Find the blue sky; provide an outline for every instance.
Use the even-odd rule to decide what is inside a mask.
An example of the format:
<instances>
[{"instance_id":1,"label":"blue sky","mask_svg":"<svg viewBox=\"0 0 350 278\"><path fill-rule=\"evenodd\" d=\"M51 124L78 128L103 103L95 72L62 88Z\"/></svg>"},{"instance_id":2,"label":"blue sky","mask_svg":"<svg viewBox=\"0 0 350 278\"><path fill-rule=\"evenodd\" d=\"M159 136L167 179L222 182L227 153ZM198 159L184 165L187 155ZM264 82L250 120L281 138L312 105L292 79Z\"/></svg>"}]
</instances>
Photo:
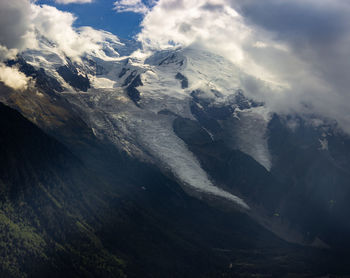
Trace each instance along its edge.
<instances>
[{"instance_id":1,"label":"blue sky","mask_svg":"<svg viewBox=\"0 0 350 278\"><path fill-rule=\"evenodd\" d=\"M118 13L113 9L114 0L95 0L94 2L86 4L57 4L52 0L38 0L36 4L45 4L57 7L58 9L71 12L79 18L75 21L75 26L90 26L98 29L102 29L111 32L121 38L130 39L140 31L140 26L143 16L140 14L130 12Z\"/></svg>"}]
</instances>

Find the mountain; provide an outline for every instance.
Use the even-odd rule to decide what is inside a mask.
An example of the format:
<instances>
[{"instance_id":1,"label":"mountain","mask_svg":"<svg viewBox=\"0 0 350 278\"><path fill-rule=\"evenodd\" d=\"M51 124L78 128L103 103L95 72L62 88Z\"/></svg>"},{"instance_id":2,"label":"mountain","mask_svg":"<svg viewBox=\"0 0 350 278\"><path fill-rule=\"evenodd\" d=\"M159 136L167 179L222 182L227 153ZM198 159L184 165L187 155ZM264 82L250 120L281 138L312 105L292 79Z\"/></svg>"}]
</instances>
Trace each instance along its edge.
<instances>
[{"instance_id":1,"label":"mountain","mask_svg":"<svg viewBox=\"0 0 350 278\"><path fill-rule=\"evenodd\" d=\"M19 92L0 84L1 117L2 167L0 178L2 202L0 214L2 253L1 274L5 277L45 277L49 276L88 277L250 277L254 275L273 277L316 277L327 274L350 275L346 260L350 244L349 203L350 137L337 126L336 122L321 115L285 115L274 113L264 103L248 94L241 88L243 81L252 78L224 58L199 48L189 47L156 52L144 60L131 53L138 47L135 43L109 40L101 43L103 51L90 53L79 59L68 58L43 37L39 50L27 50L15 59L7 62L7 66L16 67L32 79L33 85Z\"/></svg>"}]
</instances>

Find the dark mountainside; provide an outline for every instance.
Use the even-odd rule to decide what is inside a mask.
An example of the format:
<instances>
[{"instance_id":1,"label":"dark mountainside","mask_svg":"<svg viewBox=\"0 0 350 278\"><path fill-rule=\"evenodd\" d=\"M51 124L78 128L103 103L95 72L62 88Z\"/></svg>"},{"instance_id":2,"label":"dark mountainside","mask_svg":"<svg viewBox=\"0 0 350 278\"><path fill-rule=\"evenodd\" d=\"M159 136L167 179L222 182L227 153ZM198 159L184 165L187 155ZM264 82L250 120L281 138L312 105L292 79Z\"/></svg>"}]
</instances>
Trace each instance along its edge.
<instances>
[{"instance_id":1,"label":"dark mountainside","mask_svg":"<svg viewBox=\"0 0 350 278\"><path fill-rule=\"evenodd\" d=\"M2 104L0 108L1 167L0 173L1 195L0 225L1 247L0 277L185 277L250 277L256 274L274 277L307 277L333 273L345 273L343 258L328 251L287 244L241 213L228 210L218 210L190 197L171 179L152 166L135 161L126 161L122 154L110 152L110 162L115 161L115 172L104 180L101 169L90 171L84 163L61 143L46 134L14 110Z\"/></svg>"},{"instance_id":2,"label":"dark mountainside","mask_svg":"<svg viewBox=\"0 0 350 278\"><path fill-rule=\"evenodd\" d=\"M123 261L109 252L104 248L87 221L91 221L98 217L98 211L105 205L101 198L102 192L91 191L96 187L101 187L103 183L91 175L77 158L61 144L41 131L17 112L1 104L0 109L1 166L0 170L1 200L1 277L39 277L86 276L90 275L107 277L111 275L122 277L122 269Z\"/></svg>"},{"instance_id":3,"label":"dark mountainside","mask_svg":"<svg viewBox=\"0 0 350 278\"><path fill-rule=\"evenodd\" d=\"M328 245L342 252L350 246L350 226L347 220L350 216L350 206L348 201L350 197L350 186L349 156L344 155L349 153L350 149L349 137L339 131L327 135L327 150L321 150L319 138L323 138L326 128L314 128L309 125L302 118L292 119L300 124L294 131L287 127L286 120L281 117L274 115L268 126L268 144L273 156L273 166L270 173L252 158L238 150L232 149L226 131L221 127L235 121L230 116L230 107L222 107L213 111L206 103L197 98L199 92L192 92L193 100L192 110L199 122L179 117L174 121L174 130L177 135L186 142L190 149L200 160L203 168L218 182L232 187L248 200L250 205L268 217L274 216L268 221L277 222L289 222L294 229L300 232L305 242L310 242L320 239ZM204 109L197 110L196 103L200 103ZM244 98L237 103L242 107L245 103ZM208 130L215 139L210 138ZM230 127L235 128L234 123Z\"/></svg>"}]
</instances>

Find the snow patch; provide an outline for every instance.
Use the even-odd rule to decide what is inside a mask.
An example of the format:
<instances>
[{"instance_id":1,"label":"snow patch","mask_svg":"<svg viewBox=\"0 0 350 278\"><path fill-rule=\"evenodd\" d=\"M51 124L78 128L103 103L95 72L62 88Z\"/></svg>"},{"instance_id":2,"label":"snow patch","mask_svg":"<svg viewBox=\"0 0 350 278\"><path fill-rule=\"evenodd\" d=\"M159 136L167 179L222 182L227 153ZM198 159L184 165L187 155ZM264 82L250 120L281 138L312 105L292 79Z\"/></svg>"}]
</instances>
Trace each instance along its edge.
<instances>
[{"instance_id":1,"label":"snow patch","mask_svg":"<svg viewBox=\"0 0 350 278\"><path fill-rule=\"evenodd\" d=\"M267 126L270 120L270 112L266 108L262 107L256 107L248 109L239 111L233 116L234 120L234 126L232 131L232 135L234 138L234 147L245 153L253 158L267 170L270 171L272 165L270 152L269 151L267 139Z\"/></svg>"},{"instance_id":2,"label":"snow patch","mask_svg":"<svg viewBox=\"0 0 350 278\"><path fill-rule=\"evenodd\" d=\"M323 151L327 151L328 149L328 140L325 138L321 139L319 139L320 147L319 149Z\"/></svg>"},{"instance_id":3,"label":"snow patch","mask_svg":"<svg viewBox=\"0 0 350 278\"><path fill-rule=\"evenodd\" d=\"M97 88L114 88L116 82L107 78L99 77L97 77L89 75L89 79L91 83L92 87Z\"/></svg>"}]
</instances>

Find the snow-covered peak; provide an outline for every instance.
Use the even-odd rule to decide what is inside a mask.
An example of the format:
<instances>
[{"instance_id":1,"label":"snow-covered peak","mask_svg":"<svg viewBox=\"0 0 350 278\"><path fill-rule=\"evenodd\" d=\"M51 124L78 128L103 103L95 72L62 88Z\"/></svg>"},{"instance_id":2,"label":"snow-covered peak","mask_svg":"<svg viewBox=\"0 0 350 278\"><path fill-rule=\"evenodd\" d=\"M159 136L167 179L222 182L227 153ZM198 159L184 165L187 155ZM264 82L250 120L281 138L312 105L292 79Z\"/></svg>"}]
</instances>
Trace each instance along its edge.
<instances>
[{"instance_id":1,"label":"snow-covered peak","mask_svg":"<svg viewBox=\"0 0 350 278\"><path fill-rule=\"evenodd\" d=\"M79 59L70 58L53 43L43 37L39 46L35 49L28 50L23 53L25 60L36 68L44 68L47 74L59 81L65 90L62 94L81 111L97 137L104 137L133 156L141 157L150 160L174 175L189 191L231 200L240 207L245 209L249 208L245 201L233 194L220 188L202 168L200 162L173 130L173 121L177 116L199 122L212 139L216 141L216 133L199 120L199 114L205 114L222 126L221 119L216 119L216 112L224 111L226 123L233 121L233 127L243 130L234 132L231 147L246 153L269 170L271 165L269 152L267 148L266 128L268 121L268 112L246 98L240 88L240 80L244 74L234 65L224 58L202 49L191 47L156 52L143 61L132 55L138 43L122 41L110 33L87 29L81 29L79 34L83 40L92 40L94 46L87 49ZM94 32L99 40L90 38Z\"/></svg>"}]
</instances>

